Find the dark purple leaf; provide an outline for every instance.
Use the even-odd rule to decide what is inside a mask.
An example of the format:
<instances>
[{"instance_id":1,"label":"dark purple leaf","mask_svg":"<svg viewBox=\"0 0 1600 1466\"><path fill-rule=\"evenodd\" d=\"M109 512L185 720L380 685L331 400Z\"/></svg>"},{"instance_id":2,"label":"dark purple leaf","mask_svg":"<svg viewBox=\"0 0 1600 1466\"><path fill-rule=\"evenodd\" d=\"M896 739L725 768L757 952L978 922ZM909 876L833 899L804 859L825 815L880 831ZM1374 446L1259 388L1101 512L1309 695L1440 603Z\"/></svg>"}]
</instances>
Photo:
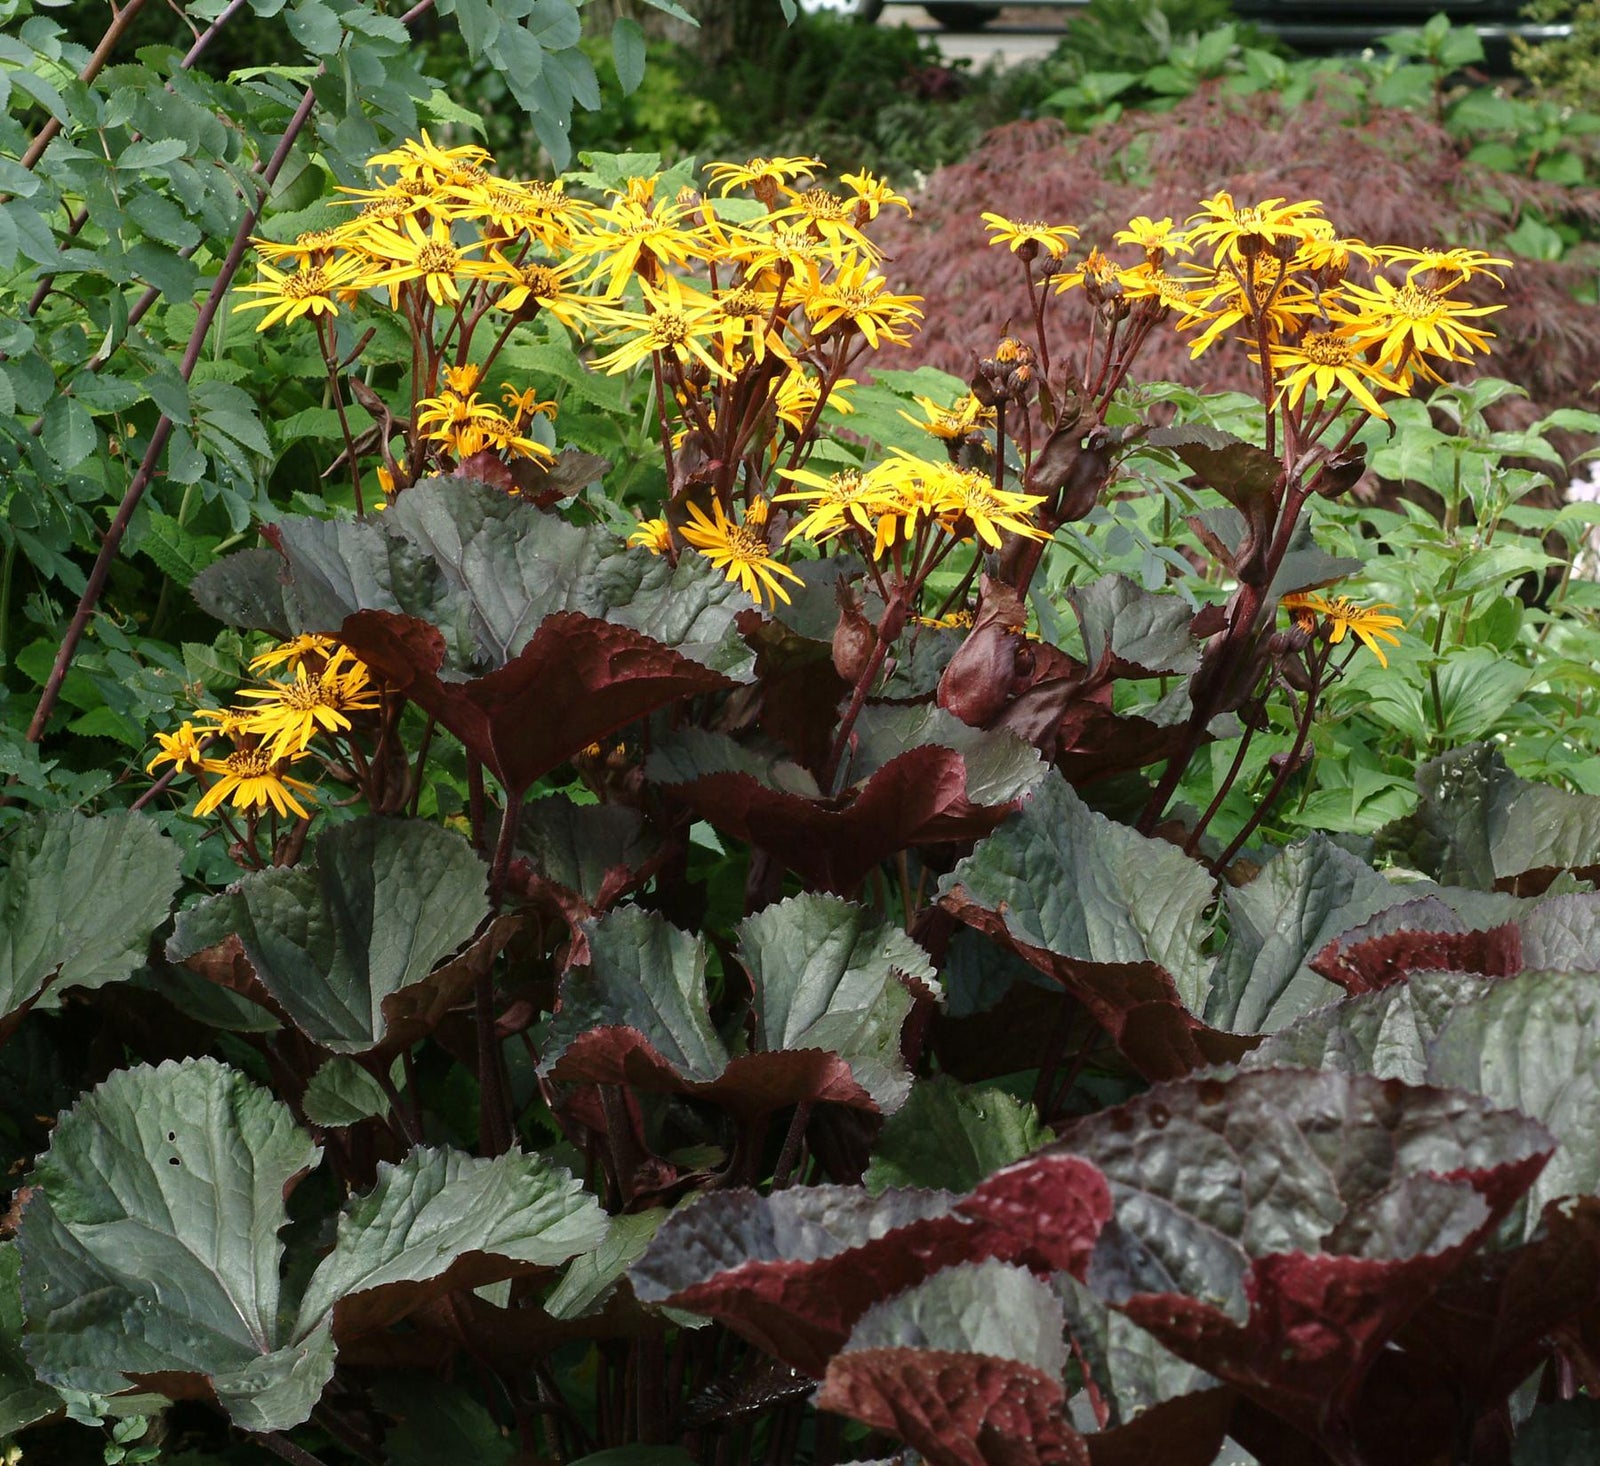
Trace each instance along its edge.
<instances>
[{"instance_id":1,"label":"dark purple leaf","mask_svg":"<svg viewBox=\"0 0 1600 1466\"><path fill-rule=\"evenodd\" d=\"M940 1192L891 1190L874 1199L852 1186L797 1187L765 1198L748 1191L716 1192L669 1218L630 1275L641 1300L714 1316L771 1354L819 1378L865 1310L952 1264L995 1258L1045 1271L1082 1272L1110 1206L1105 1187L1093 1165L1060 1153L999 1172L962 1199Z\"/></svg>"},{"instance_id":2,"label":"dark purple leaf","mask_svg":"<svg viewBox=\"0 0 1600 1466\"><path fill-rule=\"evenodd\" d=\"M1389 1339L1474 1252L1527 1189L1552 1153L1544 1127L1472 1096L1359 1076L1274 1070L1163 1085L1124 1105L1072 1123L1062 1130L1061 1147L1096 1163L1110 1181L1115 1214L1100 1236L1087 1286L1178 1353L1300 1427L1347 1410L1368 1369Z\"/></svg>"},{"instance_id":3,"label":"dark purple leaf","mask_svg":"<svg viewBox=\"0 0 1600 1466\"><path fill-rule=\"evenodd\" d=\"M547 617L510 662L481 677L463 681L441 675L445 656L445 638L421 620L380 611L362 611L344 620L339 636L380 677L419 705L459 739L516 796L585 747L652 712L682 698L731 686L727 676L625 627L567 611Z\"/></svg>"}]
</instances>

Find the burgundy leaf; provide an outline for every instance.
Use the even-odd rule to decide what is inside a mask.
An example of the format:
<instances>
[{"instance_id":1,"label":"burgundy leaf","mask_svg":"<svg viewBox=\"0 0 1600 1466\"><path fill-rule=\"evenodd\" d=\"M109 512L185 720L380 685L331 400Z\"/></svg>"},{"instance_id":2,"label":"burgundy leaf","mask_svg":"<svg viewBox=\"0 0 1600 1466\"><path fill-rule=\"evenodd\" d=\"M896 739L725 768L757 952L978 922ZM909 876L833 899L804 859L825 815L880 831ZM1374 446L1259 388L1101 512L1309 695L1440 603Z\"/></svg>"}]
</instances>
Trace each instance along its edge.
<instances>
[{"instance_id":1,"label":"burgundy leaf","mask_svg":"<svg viewBox=\"0 0 1600 1466\"><path fill-rule=\"evenodd\" d=\"M1273 1070L1162 1085L1133 1101L1069 1125L1060 1144L1097 1164L1111 1183L1116 1213L1101 1235L1087 1285L1177 1354L1242 1390L1296 1427L1315 1426L1349 1408L1368 1369L1392 1336L1470 1257L1537 1177L1553 1149L1544 1127L1474 1096L1343 1074Z\"/></svg>"},{"instance_id":2,"label":"burgundy leaf","mask_svg":"<svg viewBox=\"0 0 1600 1466\"><path fill-rule=\"evenodd\" d=\"M763 1198L750 1191L727 1191L706 1197L668 1219L631 1275L639 1298L713 1316L776 1357L819 1378L867 1309L949 1266L989 1258L1081 1275L1110 1209L1110 1197L1092 1164L1059 1154L996 1173L961 1201L941 1192L890 1190L873 1199L855 1188L828 1186L794 1189Z\"/></svg>"},{"instance_id":3,"label":"burgundy leaf","mask_svg":"<svg viewBox=\"0 0 1600 1466\"><path fill-rule=\"evenodd\" d=\"M1061 1384L1023 1362L974 1354L900 1348L853 1350L830 1361L817 1407L841 1413L900 1436L935 1466L1090 1466L1091 1454L1084 1440L1063 1418Z\"/></svg>"},{"instance_id":4,"label":"burgundy leaf","mask_svg":"<svg viewBox=\"0 0 1600 1466\"><path fill-rule=\"evenodd\" d=\"M961 755L952 749L930 744L912 749L880 767L860 787L833 798L809 798L767 787L750 774L735 772L714 773L672 787L673 794L719 830L745 840L766 851L810 885L842 894L852 892L882 860L913 844L971 839L993 830L1014 807L1014 803L980 807L966 799L966 769Z\"/></svg>"},{"instance_id":5,"label":"burgundy leaf","mask_svg":"<svg viewBox=\"0 0 1600 1466\"><path fill-rule=\"evenodd\" d=\"M516 795L591 743L680 698L732 686L731 679L632 630L572 611L547 616L521 651L504 666L481 677L456 682L440 676L446 648L440 632L415 618L379 611L361 611L345 619L338 635L379 677L399 689L456 736Z\"/></svg>"},{"instance_id":6,"label":"burgundy leaf","mask_svg":"<svg viewBox=\"0 0 1600 1466\"><path fill-rule=\"evenodd\" d=\"M1353 932L1335 939L1310 960L1311 969L1354 994L1372 991L1404 980L1415 971L1450 971L1497 977L1512 976L1523 969L1522 935L1514 921L1486 930L1453 932L1402 930L1364 940L1348 941Z\"/></svg>"},{"instance_id":7,"label":"burgundy leaf","mask_svg":"<svg viewBox=\"0 0 1600 1466\"><path fill-rule=\"evenodd\" d=\"M733 1059L714 1080L685 1079L652 1045L644 1033L624 1026L591 1029L575 1039L549 1071L557 1081L622 1085L651 1092L685 1094L715 1104L747 1119L804 1102L827 1102L875 1110L878 1105L854 1077L849 1064L837 1054L818 1049L752 1053Z\"/></svg>"}]
</instances>

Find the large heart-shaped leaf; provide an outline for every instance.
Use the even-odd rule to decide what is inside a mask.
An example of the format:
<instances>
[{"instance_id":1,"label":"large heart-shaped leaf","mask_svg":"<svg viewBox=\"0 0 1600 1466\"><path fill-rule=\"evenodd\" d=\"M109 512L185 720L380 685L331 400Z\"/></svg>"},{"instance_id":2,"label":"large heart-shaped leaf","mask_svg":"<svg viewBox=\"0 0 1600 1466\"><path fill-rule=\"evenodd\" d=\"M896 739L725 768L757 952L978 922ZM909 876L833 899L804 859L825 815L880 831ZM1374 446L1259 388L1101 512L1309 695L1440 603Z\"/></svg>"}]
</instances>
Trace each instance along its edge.
<instances>
[{"instance_id":1,"label":"large heart-shaped leaf","mask_svg":"<svg viewBox=\"0 0 1600 1466\"><path fill-rule=\"evenodd\" d=\"M336 827L317 841L309 864L253 872L228 891L184 912L167 949L171 960L216 966L234 940L270 1001L314 1041L333 1052L353 1054L380 1048L397 1049L415 1040L472 981L472 960L444 961L471 939L488 913L486 868L463 838L430 822L368 817Z\"/></svg>"},{"instance_id":2,"label":"large heart-shaped leaf","mask_svg":"<svg viewBox=\"0 0 1600 1466\"><path fill-rule=\"evenodd\" d=\"M749 606L748 599L702 556L684 556L676 565L625 544L603 526L578 527L480 482L450 476L414 484L382 517L361 521L292 515L273 524L269 536L281 556L280 575L271 576L261 551L242 552L213 566L195 588L204 605L223 618L244 625L290 624L294 630L336 633L348 618L365 610L412 618L437 628L448 651L447 670L455 675L495 670L516 659L548 617L565 611L633 630L705 666L741 679L752 661L734 622Z\"/></svg>"},{"instance_id":3,"label":"large heart-shaped leaf","mask_svg":"<svg viewBox=\"0 0 1600 1466\"><path fill-rule=\"evenodd\" d=\"M1318 834L1279 852L1247 886L1226 889L1229 941L1218 961L1201 1012L1208 1023L1240 1033L1267 1033L1305 1012L1340 997L1342 989L1312 968L1311 959L1336 937L1413 894L1391 884L1365 863Z\"/></svg>"},{"instance_id":4,"label":"large heart-shaped leaf","mask_svg":"<svg viewBox=\"0 0 1600 1466\"><path fill-rule=\"evenodd\" d=\"M152 1376L165 1393L211 1393L237 1423L256 1430L283 1429L306 1419L332 1372L335 1346L326 1323L295 1339L284 1331L280 1317L282 1245L277 1234L286 1222L285 1195L318 1159L319 1149L295 1125L288 1108L226 1066L204 1059L117 1072L62 1116L38 1165L19 1231L28 1356L42 1379L59 1386L112 1395Z\"/></svg>"},{"instance_id":5,"label":"large heart-shaped leaf","mask_svg":"<svg viewBox=\"0 0 1600 1466\"><path fill-rule=\"evenodd\" d=\"M850 895L881 861L916 843L975 838L998 824L1042 771L1036 753L1011 735L968 728L940 710L894 710L869 718L848 771L866 776L834 795L824 795L808 771L785 760L763 759L723 736L690 729L657 747L646 767L647 774L716 828L758 846L815 886Z\"/></svg>"},{"instance_id":6,"label":"large heart-shaped leaf","mask_svg":"<svg viewBox=\"0 0 1600 1466\"><path fill-rule=\"evenodd\" d=\"M543 619L510 661L482 676L463 680L445 670L446 637L426 622L381 611L360 611L333 628L339 636L378 676L406 695L463 742L515 796L588 745L679 699L732 686L730 678L628 627L574 612L559 612Z\"/></svg>"},{"instance_id":7,"label":"large heart-shaped leaf","mask_svg":"<svg viewBox=\"0 0 1600 1466\"><path fill-rule=\"evenodd\" d=\"M1349 1407L1357 1387L1384 1343L1486 1238L1537 1176L1553 1149L1549 1134L1535 1122L1469 1095L1356 1076L1275 1070L1165 1084L1123 1105L1065 1126L1060 1146L1095 1163L1110 1181L1115 1213L1099 1240L1086 1282L1094 1292L1181 1356L1250 1394L1266 1409L1314 1431ZM1011 1169L1024 1173L1050 1151Z\"/></svg>"},{"instance_id":8,"label":"large heart-shaped leaf","mask_svg":"<svg viewBox=\"0 0 1600 1466\"><path fill-rule=\"evenodd\" d=\"M817 1099L893 1111L910 1086L898 1053L899 1034L912 1000L905 983L932 984L933 971L926 954L898 928L872 921L865 910L837 898L799 896L769 908L740 926L739 956L751 973L754 1004L754 1051L733 1059L714 1029L707 1007L704 942L635 907L624 907L584 927L589 962L566 975L545 1045L542 1070L558 1080L629 1084L658 1091L691 1093L748 1115Z\"/></svg>"},{"instance_id":9,"label":"large heart-shaped leaf","mask_svg":"<svg viewBox=\"0 0 1600 1466\"><path fill-rule=\"evenodd\" d=\"M23 1323L19 1277L20 1257L15 1241L0 1242L0 1439L8 1439L25 1427L61 1409L62 1399L55 1390L39 1381L25 1354L21 1340Z\"/></svg>"},{"instance_id":10,"label":"large heart-shaped leaf","mask_svg":"<svg viewBox=\"0 0 1600 1466\"><path fill-rule=\"evenodd\" d=\"M1151 594L1123 575L1108 575L1089 585L1070 588L1064 593L1080 624L1088 668L1119 677L1149 677L1165 674L1190 674L1199 667L1199 644L1189 628L1195 613L1179 596Z\"/></svg>"},{"instance_id":11,"label":"large heart-shaped leaf","mask_svg":"<svg viewBox=\"0 0 1600 1466\"><path fill-rule=\"evenodd\" d=\"M208 1058L118 1072L62 1116L36 1172L19 1233L29 1358L42 1379L58 1386L110 1395L140 1381L172 1397L214 1397L238 1425L257 1431L286 1429L307 1419L334 1369L335 1340L380 1326L452 1287L474 1285L537 1267L553 1267L599 1245L607 1230L603 1212L567 1173L517 1153L483 1160L448 1151L416 1150L397 1166L383 1166L372 1192L354 1201L340 1222L336 1246L313 1275L291 1329L283 1307L282 1263L287 1194L320 1155L284 1105L234 1071Z\"/></svg>"},{"instance_id":12,"label":"large heart-shaped leaf","mask_svg":"<svg viewBox=\"0 0 1600 1466\"><path fill-rule=\"evenodd\" d=\"M349 1207L340 1220L335 1248L312 1275L299 1309L297 1334L307 1335L331 1315L337 1339L385 1326L431 1298L459 1288L476 1287L535 1268L553 1268L599 1247L607 1236L607 1219L595 1199L566 1171L549 1167L541 1157L512 1153L490 1158L471 1157L459 1152L417 1149L397 1165L380 1165L375 1187Z\"/></svg>"},{"instance_id":13,"label":"large heart-shaped leaf","mask_svg":"<svg viewBox=\"0 0 1600 1466\"><path fill-rule=\"evenodd\" d=\"M1455 749L1420 766L1416 777L1422 797L1416 813L1389 834L1410 844L1410 855L1444 882L1530 894L1540 892L1564 869L1588 879L1600 874L1600 798L1527 782L1511 772L1494 744L1478 743Z\"/></svg>"},{"instance_id":14,"label":"large heart-shaped leaf","mask_svg":"<svg viewBox=\"0 0 1600 1466\"><path fill-rule=\"evenodd\" d=\"M964 921L997 938L1073 992L1147 1076L1180 1074L1202 1063L1236 1057L1245 1047L1206 1029L1196 1016L1203 1005L1210 963L1203 953L1205 907L1213 900L1213 881L1202 867L1165 842L1146 838L1090 810L1064 780L1053 772L1038 786L1021 810L940 882L940 903Z\"/></svg>"},{"instance_id":15,"label":"large heart-shaped leaf","mask_svg":"<svg viewBox=\"0 0 1600 1466\"><path fill-rule=\"evenodd\" d=\"M1415 974L1405 983L1356 997L1309 1015L1274 1037L1246 1062L1251 1068L1304 1062L1348 1073L1367 1073L1462 1089L1542 1122L1560 1143L1555 1155L1527 1193L1528 1227L1534 1226L1545 1204L1559 1197L1600 1193L1600 974L1589 972L1532 972L1496 979L1449 974Z\"/></svg>"},{"instance_id":16,"label":"large heart-shaped leaf","mask_svg":"<svg viewBox=\"0 0 1600 1466\"><path fill-rule=\"evenodd\" d=\"M997 1460L1027 1466L1090 1466L1088 1447L1063 1414L1065 1358L1062 1306L1049 1285L1025 1270L991 1259L950 1267L865 1312L842 1351L830 1361L817 1405L898 1435L935 1466L978 1466Z\"/></svg>"},{"instance_id":17,"label":"large heart-shaped leaf","mask_svg":"<svg viewBox=\"0 0 1600 1466\"><path fill-rule=\"evenodd\" d=\"M921 1186L963 1191L973 1188L992 1173L1019 1160L1051 1139L1051 1132L1040 1122L1034 1107L997 1087L976 1088L964 1086L947 1074L916 1081L904 1106L889 1118L873 1148L873 1159L863 1180L874 1193L892 1186Z\"/></svg>"},{"instance_id":18,"label":"large heart-shaped leaf","mask_svg":"<svg viewBox=\"0 0 1600 1466\"><path fill-rule=\"evenodd\" d=\"M8 865L0 873L0 1042L11 1033L27 1010L43 999L48 1005L47 989L94 988L126 979L143 965L151 936L168 916L179 879L179 849L146 816L121 812L91 818L71 813L34 816L11 835Z\"/></svg>"},{"instance_id":19,"label":"large heart-shaped leaf","mask_svg":"<svg viewBox=\"0 0 1600 1466\"><path fill-rule=\"evenodd\" d=\"M763 1197L749 1191L715 1192L668 1218L630 1276L640 1301L678 1307L717 1318L787 1364L820 1377L864 1311L949 1265L994 1257L1045 1272L1062 1270L1081 1275L1110 1206L1104 1183L1091 1164L1057 1153L999 1172L963 1199L944 1192L892 1189L873 1199L854 1186L798 1187Z\"/></svg>"}]
</instances>

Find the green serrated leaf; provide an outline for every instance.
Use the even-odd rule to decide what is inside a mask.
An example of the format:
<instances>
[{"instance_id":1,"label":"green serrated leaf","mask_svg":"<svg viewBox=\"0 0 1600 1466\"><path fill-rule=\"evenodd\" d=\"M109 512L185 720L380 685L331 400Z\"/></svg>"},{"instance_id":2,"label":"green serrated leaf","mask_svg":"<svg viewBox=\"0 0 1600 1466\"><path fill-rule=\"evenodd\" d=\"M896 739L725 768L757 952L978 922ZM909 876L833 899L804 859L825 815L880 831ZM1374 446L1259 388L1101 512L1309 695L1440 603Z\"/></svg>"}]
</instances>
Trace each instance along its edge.
<instances>
[{"instance_id":1,"label":"green serrated leaf","mask_svg":"<svg viewBox=\"0 0 1600 1466\"><path fill-rule=\"evenodd\" d=\"M0 877L0 1023L37 999L48 983L53 986L46 1002L67 987L95 988L128 978L143 962L151 935L166 920L179 879L179 849L144 815L123 812L94 817L65 813L33 817L10 839L9 862Z\"/></svg>"},{"instance_id":2,"label":"green serrated leaf","mask_svg":"<svg viewBox=\"0 0 1600 1466\"><path fill-rule=\"evenodd\" d=\"M434 1293L448 1291L447 1272L464 1257L476 1260L476 1286L536 1268L553 1268L601 1245L607 1232L606 1214L570 1173L538 1157L512 1153L490 1158L469 1156L458 1151L417 1149L396 1166L381 1166L374 1188L351 1205L340 1221L335 1247L313 1275L301 1304L296 1334L306 1335L337 1311L344 1331L380 1327L405 1314Z\"/></svg>"},{"instance_id":3,"label":"green serrated leaf","mask_svg":"<svg viewBox=\"0 0 1600 1466\"><path fill-rule=\"evenodd\" d=\"M167 950L172 961L188 960L236 934L262 985L302 1031L331 1052L355 1055L395 1040L401 1005L430 1007L421 989L441 997L467 977L460 962L438 965L471 938L488 911L485 867L461 836L428 822L367 817L338 827L319 838L308 864L249 873L235 888L183 912Z\"/></svg>"},{"instance_id":4,"label":"green serrated leaf","mask_svg":"<svg viewBox=\"0 0 1600 1466\"><path fill-rule=\"evenodd\" d=\"M863 1182L875 1196L891 1186L934 1188L958 1192L970 1191L989 1175L1054 1139L1053 1133L1040 1120L1033 1106L996 1087L967 1087L947 1074L915 1082L905 1105L885 1123Z\"/></svg>"},{"instance_id":5,"label":"green serrated leaf","mask_svg":"<svg viewBox=\"0 0 1600 1466\"><path fill-rule=\"evenodd\" d=\"M116 1072L63 1115L35 1172L36 1191L19 1227L28 1357L42 1378L59 1387L112 1395L129 1387L128 1374L201 1376L234 1422L250 1430L283 1430L306 1420L332 1372L334 1347L326 1321L292 1342L280 1331L280 1229L287 1221L284 1197L320 1154L280 1102L216 1060L199 1059Z\"/></svg>"},{"instance_id":6,"label":"green serrated leaf","mask_svg":"<svg viewBox=\"0 0 1600 1466\"><path fill-rule=\"evenodd\" d=\"M644 31L636 20L627 16L619 16L613 26L611 40L614 67L624 94L630 94L637 89L643 78L646 60Z\"/></svg>"}]
</instances>

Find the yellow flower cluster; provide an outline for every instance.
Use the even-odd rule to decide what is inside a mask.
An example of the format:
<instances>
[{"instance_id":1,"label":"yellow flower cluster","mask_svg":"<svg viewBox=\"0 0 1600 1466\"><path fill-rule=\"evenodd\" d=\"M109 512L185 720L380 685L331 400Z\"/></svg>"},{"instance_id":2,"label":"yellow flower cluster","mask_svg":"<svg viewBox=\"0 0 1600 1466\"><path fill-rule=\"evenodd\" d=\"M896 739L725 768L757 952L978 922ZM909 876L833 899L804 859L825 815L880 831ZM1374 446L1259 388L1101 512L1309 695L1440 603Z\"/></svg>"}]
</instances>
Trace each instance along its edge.
<instances>
[{"instance_id":1,"label":"yellow flower cluster","mask_svg":"<svg viewBox=\"0 0 1600 1466\"><path fill-rule=\"evenodd\" d=\"M822 542L845 533L857 538L876 561L897 545L911 544L920 533L936 529L955 539L976 539L997 550L1001 545L1001 530L1036 539L1049 538L1030 518L1043 497L997 488L989 474L948 463L932 462L893 448L890 458L864 471L850 471L824 476L807 469L784 470L782 475L804 487L776 496L779 501L803 504L807 510L788 535Z\"/></svg>"},{"instance_id":2,"label":"yellow flower cluster","mask_svg":"<svg viewBox=\"0 0 1600 1466\"><path fill-rule=\"evenodd\" d=\"M288 770L307 755L318 733L340 734L353 727L349 714L377 709L377 691L364 664L328 636L300 635L253 658L250 668L260 674L282 667L283 677L263 677L263 686L243 691L244 706L199 710L173 734L156 734L160 750L146 767L151 774L164 763L172 764L172 772L196 775L203 785L194 813L204 817L226 802L254 817L272 808L280 816L309 817L298 796L311 795L313 785L289 776ZM220 736L234 745L225 757L207 756L211 742Z\"/></svg>"},{"instance_id":3,"label":"yellow flower cluster","mask_svg":"<svg viewBox=\"0 0 1600 1466\"><path fill-rule=\"evenodd\" d=\"M1461 289L1478 276L1500 281L1493 269L1511 262L1473 249L1427 250L1375 245L1339 236L1317 202L1274 199L1241 205L1225 190L1204 200L1182 229L1171 219L1136 218L1112 240L1141 249L1143 260L1123 266L1094 248L1076 268L1066 258L1077 231L1070 226L1017 221L985 213L993 245L1006 246L1028 262L1043 261L1037 273L1059 292L1082 288L1096 306L1176 312L1179 331L1194 331L1193 356L1230 337L1240 340L1270 372L1274 405L1298 410L1309 393L1323 426L1352 401L1367 412L1384 418L1383 398L1409 394L1417 381L1439 381L1439 363L1462 363L1488 350L1491 337L1479 320L1503 307L1476 305ZM1348 277L1356 266L1371 282L1364 285Z\"/></svg>"}]
</instances>

